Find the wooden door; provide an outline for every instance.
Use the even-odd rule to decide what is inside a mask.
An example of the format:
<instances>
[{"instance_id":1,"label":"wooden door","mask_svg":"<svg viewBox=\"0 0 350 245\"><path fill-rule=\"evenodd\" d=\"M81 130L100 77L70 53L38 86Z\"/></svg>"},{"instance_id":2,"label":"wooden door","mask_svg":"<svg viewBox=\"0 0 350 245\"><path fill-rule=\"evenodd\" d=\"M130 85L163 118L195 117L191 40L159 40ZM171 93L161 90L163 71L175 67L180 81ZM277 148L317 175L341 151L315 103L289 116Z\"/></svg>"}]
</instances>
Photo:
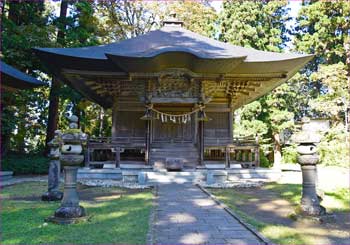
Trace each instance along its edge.
<instances>
[{"instance_id":1,"label":"wooden door","mask_svg":"<svg viewBox=\"0 0 350 245\"><path fill-rule=\"evenodd\" d=\"M193 120L189 121L191 122L183 123L161 122L161 120L154 120L153 123L153 134L152 141L155 142L176 143L186 142L190 143L193 142L193 137L194 139L193 132Z\"/></svg>"}]
</instances>

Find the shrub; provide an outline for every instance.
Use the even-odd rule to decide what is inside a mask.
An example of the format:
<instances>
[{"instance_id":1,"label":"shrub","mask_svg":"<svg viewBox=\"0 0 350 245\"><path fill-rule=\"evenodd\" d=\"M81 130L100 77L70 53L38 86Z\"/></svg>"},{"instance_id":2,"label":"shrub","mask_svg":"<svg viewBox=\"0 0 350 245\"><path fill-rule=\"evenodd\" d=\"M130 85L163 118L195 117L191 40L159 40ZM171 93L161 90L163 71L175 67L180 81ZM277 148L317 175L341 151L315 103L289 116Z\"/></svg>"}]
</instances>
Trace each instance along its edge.
<instances>
[{"instance_id":1,"label":"shrub","mask_svg":"<svg viewBox=\"0 0 350 245\"><path fill-rule=\"evenodd\" d=\"M273 163L268 160L268 158L267 158L262 150L260 150L260 167L268 167L268 168L273 166Z\"/></svg>"},{"instance_id":2,"label":"shrub","mask_svg":"<svg viewBox=\"0 0 350 245\"><path fill-rule=\"evenodd\" d=\"M1 170L6 171L13 171L15 175L16 174L46 174L48 173L49 163L49 158L43 156L38 154L18 154L10 153L2 159L1 168Z\"/></svg>"},{"instance_id":3,"label":"shrub","mask_svg":"<svg viewBox=\"0 0 350 245\"><path fill-rule=\"evenodd\" d=\"M347 167L349 166L350 159L349 148L349 144L346 144L345 138L347 133L340 127L335 127L330 130L323 138L318 146L318 152L320 156L320 163L324 165L331 165Z\"/></svg>"},{"instance_id":4,"label":"shrub","mask_svg":"<svg viewBox=\"0 0 350 245\"><path fill-rule=\"evenodd\" d=\"M297 163L297 158L298 154L296 149L296 145L289 145L291 146L284 147L282 150L282 162L285 163Z\"/></svg>"}]
</instances>

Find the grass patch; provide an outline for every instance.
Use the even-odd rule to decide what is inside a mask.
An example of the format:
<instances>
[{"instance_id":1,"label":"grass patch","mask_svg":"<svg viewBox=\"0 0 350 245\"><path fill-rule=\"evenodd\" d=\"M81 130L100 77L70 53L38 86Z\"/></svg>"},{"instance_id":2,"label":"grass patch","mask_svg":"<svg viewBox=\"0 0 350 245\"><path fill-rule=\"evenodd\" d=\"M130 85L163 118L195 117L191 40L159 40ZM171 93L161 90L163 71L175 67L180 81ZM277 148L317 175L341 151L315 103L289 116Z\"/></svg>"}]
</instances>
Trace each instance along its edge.
<instances>
[{"instance_id":1,"label":"grass patch","mask_svg":"<svg viewBox=\"0 0 350 245\"><path fill-rule=\"evenodd\" d=\"M127 190L123 190L116 188L91 188L91 191L104 192L120 190L121 194L118 198L100 202L92 201L82 201L81 205L85 207L88 214L92 216L92 221L78 224L65 226L49 223L45 223L44 219L52 215L55 210L60 206L59 202L52 202L50 203L38 201L10 200L6 198L24 197L41 194L46 190L46 184L35 182L30 182L7 187L1 190L2 207L1 212L1 244L106 244L142 244L146 243L146 237L148 230L149 215L151 211L153 195L151 191L145 191L128 195Z\"/></svg>"},{"instance_id":2,"label":"grass patch","mask_svg":"<svg viewBox=\"0 0 350 245\"><path fill-rule=\"evenodd\" d=\"M334 190L324 192L323 200L321 203L328 211L332 212L337 211L346 212L350 211L350 190L346 188L339 188ZM302 188L301 184L286 184L270 183L262 187L262 189L269 190L274 192L280 197L290 202L295 205L299 205L301 198Z\"/></svg>"}]
</instances>

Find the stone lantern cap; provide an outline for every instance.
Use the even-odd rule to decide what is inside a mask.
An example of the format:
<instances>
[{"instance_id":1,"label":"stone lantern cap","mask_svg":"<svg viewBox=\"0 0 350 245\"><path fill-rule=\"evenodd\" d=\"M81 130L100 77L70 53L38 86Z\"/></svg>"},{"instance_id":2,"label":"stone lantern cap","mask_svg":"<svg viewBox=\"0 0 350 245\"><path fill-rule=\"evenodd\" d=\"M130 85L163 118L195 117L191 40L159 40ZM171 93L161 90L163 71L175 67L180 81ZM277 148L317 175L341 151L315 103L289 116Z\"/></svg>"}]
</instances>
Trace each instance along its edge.
<instances>
[{"instance_id":1,"label":"stone lantern cap","mask_svg":"<svg viewBox=\"0 0 350 245\"><path fill-rule=\"evenodd\" d=\"M320 142L322 137L321 135L314 132L309 132L302 131L298 132L291 137L291 141L295 143L304 144L316 144Z\"/></svg>"},{"instance_id":2,"label":"stone lantern cap","mask_svg":"<svg viewBox=\"0 0 350 245\"><path fill-rule=\"evenodd\" d=\"M302 130L292 135L291 140L293 142L299 144L318 144L321 140L322 136L319 132L319 131L314 129L312 126L310 118L306 117L305 117L301 119L302 126Z\"/></svg>"},{"instance_id":3,"label":"stone lantern cap","mask_svg":"<svg viewBox=\"0 0 350 245\"><path fill-rule=\"evenodd\" d=\"M87 140L87 134L83 133L79 128L78 130L78 123L77 125L78 119L78 117L74 115L70 116L67 116L68 121L70 122L69 125L69 129L63 132L61 137L64 144L82 144L86 142Z\"/></svg>"}]
</instances>

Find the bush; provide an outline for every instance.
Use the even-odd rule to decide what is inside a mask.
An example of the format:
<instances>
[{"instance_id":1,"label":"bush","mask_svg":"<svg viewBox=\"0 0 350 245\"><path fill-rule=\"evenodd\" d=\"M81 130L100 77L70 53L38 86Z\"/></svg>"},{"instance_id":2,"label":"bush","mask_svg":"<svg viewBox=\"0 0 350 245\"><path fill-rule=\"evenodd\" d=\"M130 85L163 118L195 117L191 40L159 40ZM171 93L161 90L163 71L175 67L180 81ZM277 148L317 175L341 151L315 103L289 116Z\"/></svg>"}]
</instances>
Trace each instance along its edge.
<instances>
[{"instance_id":1,"label":"bush","mask_svg":"<svg viewBox=\"0 0 350 245\"><path fill-rule=\"evenodd\" d=\"M43 156L38 154L15 154L13 153L6 156L2 159L1 170L6 171L13 171L15 175L16 174L46 174L48 173L49 163L49 158Z\"/></svg>"},{"instance_id":2,"label":"bush","mask_svg":"<svg viewBox=\"0 0 350 245\"><path fill-rule=\"evenodd\" d=\"M273 163L268 160L268 158L267 158L262 150L260 150L260 167L266 167L268 168L273 166Z\"/></svg>"},{"instance_id":3,"label":"bush","mask_svg":"<svg viewBox=\"0 0 350 245\"><path fill-rule=\"evenodd\" d=\"M330 130L323 138L318 146L318 152L320 156L320 163L324 165L328 165L348 167L350 160L349 148L349 144L347 145L345 140L346 134L345 130L342 130L342 127L335 127Z\"/></svg>"},{"instance_id":4,"label":"bush","mask_svg":"<svg viewBox=\"0 0 350 245\"><path fill-rule=\"evenodd\" d=\"M285 163L297 163L297 158L298 154L296 148L298 146L294 145L289 145L291 146L284 147L282 150L282 162Z\"/></svg>"}]
</instances>

